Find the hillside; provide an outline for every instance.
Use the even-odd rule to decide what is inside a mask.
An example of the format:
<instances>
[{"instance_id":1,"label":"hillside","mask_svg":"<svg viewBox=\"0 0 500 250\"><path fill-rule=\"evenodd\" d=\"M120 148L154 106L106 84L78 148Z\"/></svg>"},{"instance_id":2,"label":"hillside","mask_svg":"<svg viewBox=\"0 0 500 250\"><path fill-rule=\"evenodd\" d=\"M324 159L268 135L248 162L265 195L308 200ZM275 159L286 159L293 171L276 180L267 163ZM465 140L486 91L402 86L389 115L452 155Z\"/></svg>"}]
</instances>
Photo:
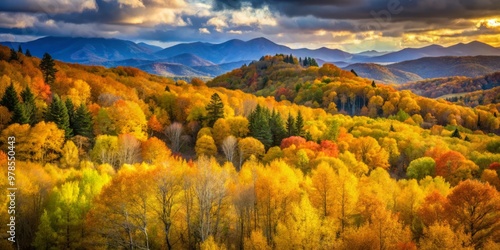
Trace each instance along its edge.
<instances>
[{"instance_id":1,"label":"hillside","mask_svg":"<svg viewBox=\"0 0 500 250\"><path fill-rule=\"evenodd\" d=\"M423 78L433 78L454 76L478 77L498 71L500 71L500 56L476 56L472 57L466 56L464 57L444 57L432 58L432 57L417 59L389 65L387 67L391 69L395 69L416 74Z\"/></svg>"},{"instance_id":2,"label":"hillside","mask_svg":"<svg viewBox=\"0 0 500 250\"><path fill-rule=\"evenodd\" d=\"M357 64L353 64L346 67L343 69L350 70L354 70L359 76L380 81L387 83L395 83L399 84L408 82L421 80L423 78L413 73L408 72L383 66L378 64L369 63L363 64L359 63Z\"/></svg>"},{"instance_id":3,"label":"hillside","mask_svg":"<svg viewBox=\"0 0 500 250\"><path fill-rule=\"evenodd\" d=\"M23 225L16 235L16 247L7 240L0 241L0 249L50 248L55 249L105 249L121 247L139 249L210 249L231 248L294 249L297 245L309 249L363 249L376 243L389 249L408 248L412 249L441 240L442 231L460 246L498 248L499 220L499 206L500 119L494 106L465 107L442 100L433 100L365 79L331 65L304 67L294 63L285 63L283 56L268 56L221 76L206 84L198 79L188 83L150 74L133 67L110 68L54 62L55 78L43 77L48 71L40 69L41 59L17 53L13 57L7 47L0 46L0 166L0 174L16 178L0 178L1 187L16 187L16 226ZM484 212L485 224L473 223L492 233L469 242L462 219L472 205ZM283 91L279 98L259 96L242 91L274 94L276 90ZM9 221L10 216L5 208L0 214L1 221ZM241 86L237 91L211 85ZM0 203L11 204L10 196L2 195ZM5 229L0 236L6 240L10 234Z\"/></svg>"},{"instance_id":4,"label":"hillside","mask_svg":"<svg viewBox=\"0 0 500 250\"><path fill-rule=\"evenodd\" d=\"M449 47L445 47L438 45L432 45L421 48L406 48L399 51L394 52L379 56L372 57L368 58L365 62L385 63L393 63L422 58L427 57L461 56L500 56L500 49L491 46L477 41L466 44L460 43Z\"/></svg>"}]
</instances>

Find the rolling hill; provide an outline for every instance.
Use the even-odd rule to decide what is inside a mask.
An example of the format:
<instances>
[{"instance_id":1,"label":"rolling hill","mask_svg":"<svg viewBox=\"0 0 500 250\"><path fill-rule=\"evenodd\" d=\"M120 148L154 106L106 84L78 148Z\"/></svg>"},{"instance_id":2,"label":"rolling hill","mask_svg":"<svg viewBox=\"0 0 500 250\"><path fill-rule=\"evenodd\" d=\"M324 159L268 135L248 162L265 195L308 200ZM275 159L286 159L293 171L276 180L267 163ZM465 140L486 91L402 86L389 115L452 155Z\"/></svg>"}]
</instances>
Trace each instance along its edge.
<instances>
[{"instance_id":1,"label":"rolling hill","mask_svg":"<svg viewBox=\"0 0 500 250\"><path fill-rule=\"evenodd\" d=\"M500 72L494 73L475 78L465 77L455 77L437 78L414 82L409 83L397 86L396 88L400 90L410 90L419 95L431 98L438 98L442 96L453 94L463 94L465 93L492 89L500 86Z\"/></svg>"},{"instance_id":2,"label":"rolling hill","mask_svg":"<svg viewBox=\"0 0 500 250\"><path fill-rule=\"evenodd\" d=\"M362 63L352 64L343 68L347 70L354 69L358 75L365 77L389 83L403 83L425 79L459 76L470 77L478 77L500 71L500 56L464 56L462 57L429 57L392 64L386 65L382 65L370 63Z\"/></svg>"},{"instance_id":3,"label":"rolling hill","mask_svg":"<svg viewBox=\"0 0 500 250\"><path fill-rule=\"evenodd\" d=\"M347 70L353 69L359 76L380 81L387 83L405 83L405 82L422 80L423 78L413 73L408 72L383 66L378 64L368 63L359 63L350 65L345 68Z\"/></svg>"},{"instance_id":4,"label":"rolling hill","mask_svg":"<svg viewBox=\"0 0 500 250\"><path fill-rule=\"evenodd\" d=\"M402 50L395 52L389 53L384 55L372 57L368 58L365 62L390 63L393 63L417 59L425 57L432 57L455 56L477 56L481 55L488 56L500 56L500 49L494 47L477 41L465 44L461 43L452 46L446 47L438 45L432 45L421 48L406 48Z\"/></svg>"}]
</instances>

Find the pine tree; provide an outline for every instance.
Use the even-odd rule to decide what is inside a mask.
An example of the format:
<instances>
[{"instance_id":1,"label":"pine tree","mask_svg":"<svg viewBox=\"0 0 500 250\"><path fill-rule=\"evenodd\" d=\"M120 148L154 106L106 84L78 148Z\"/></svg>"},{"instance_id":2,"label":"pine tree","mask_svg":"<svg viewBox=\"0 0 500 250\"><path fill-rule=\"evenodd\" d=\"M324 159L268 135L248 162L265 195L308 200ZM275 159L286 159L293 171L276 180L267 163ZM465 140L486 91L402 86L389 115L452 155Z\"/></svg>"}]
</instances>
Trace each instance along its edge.
<instances>
[{"instance_id":1,"label":"pine tree","mask_svg":"<svg viewBox=\"0 0 500 250\"><path fill-rule=\"evenodd\" d=\"M1 100L1 105L6 107L10 112L14 112L14 108L19 104L19 101L17 93L12 82L11 83L6 89L4 95Z\"/></svg>"},{"instance_id":2,"label":"pine tree","mask_svg":"<svg viewBox=\"0 0 500 250\"><path fill-rule=\"evenodd\" d=\"M294 117L290 114L289 115L286 124L286 128L288 136L288 137L292 136L296 136L297 135L296 130L295 121Z\"/></svg>"},{"instance_id":3,"label":"pine tree","mask_svg":"<svg viewBox=\"0 0 500 250\"><path fill-rule=\"evenodd\" d=\"M50 84L52 84L55 80L55 72L56 74L57 70L55 67L55 63L50 54L46 53L45 53L41 61L40 65L39 65L44 77L45 83Z\"/></svg>"},{"instance_id":4,"label":"pine tree","mask_svg":"<svg viewBox=\"0 0 500 250\"><path fill-rule=\"evenodd\" d=\"M286 137L287 133L286 129L285 131L284 123L279 113L274 110L273 111L269 120L269 126L271 131L272 137L272 146L278 146L280 145L282 140Z\"/></svg>"},{"instance_id":5,"label":"pine tree","mask_svg":"<svg viewBox=\"0 0 500 250\"><path fill-rule=\"evenodd\" d=\"M298 136L304 136L303 125L304 127L304 120L302 116L300 111L299 111L297 116L295 126L295 130Z\"/></svg>"},{"instance_id":6,"label":"pine tree","mask_svg":"<svg viewBox=\"0 0 500 250\"><path fill-rule=\"evenodd\" d=\"M29 118L24 108L23 104L18 102L14 108L13 115L11 119L11 123L25 124L29 123Z\"/></svg>"},{"instance_id":7,"label":"pine tree","mask_svg":"<svg viewBox=\"0 0 500 250\"><path fill-rule=\"evenodd\" d=\"M314 58L311 58L311 63L310 64L311 66L315 66L318 67L319 66L317 62Z\"/></svg>"},{"instance_id":8,"label":"pine tree","mask_svg":"<svg viewBox=\"0 0 500 250\"><path fill-rule=\"evenodd\" d=\"M374 80L373 79L371 86L374 88L376 88L377 87Z\"/></svg>"},{"instance_id":9,"label":"pine tree","mask_svg":"<svg viewBox=\"0 0 500 250\"><path fill-rule=\"evenodd\" d=\"M52 101L46 114L46 120L54 122L58 127L60 129L64 130L65 132L65 137L69 139L72 135L72 131L73 132L70 126L70 124L68 112L66 106L62 100L60 99L58 95L55 95Z\"/></svg>"},{"instance_id":10,"label":"pine tree","mask_svg":"<svg viewBox=\"0 0 500 250\"><path fill-rule=\"evenodd\" d=\"M23 52L21 45L18 46L18 51L17 52L22 54Z\"/></svg>"},{"instance_id":11,"label":"pine tree","mask_svg":"<svg viewBox=\"0 0 500 250\"><path fill-rule=\"evenodd\" d=\"M457 138L461 139L462 138L458 130L458 129L457 127L453 133L452 133L451 137Z\"/></svg>"},{"instance_id":12,"label":"pine tree","mask_svg":"<svg viewBox=\"0 0 500 250\"><path fill-rule=\"evenodd\" d=\"M92 119L92 117L86 106L82 103L77 109L75 114L74 121L74 125L73 127L75 136L76 135L80 135L89 138L93 138Z\"/></svg>"},{"instance_id":13,"label":"pine tree","mask_svg":"<svg viewBox=\"0 0 500 250\"><path fill-rule=\"evenodd\" d=\"M14 49L10 49L10 56L9 61L19 61L19 58L17 53Z\"/></svg>"},{"instance_id":14,"label":"pine tree","mask_svg":"<svg viewBox=\"0 0 500 250\"><path fill-rule=\"evenodd\" d=\"M23 107L27 117L30 125L34 125L37 121L36 117L37 111L37 109L35 101L35 97L28 85L21 93L21 97L23 101Z\"/></svg>"},{"instance_id":15,"label":"pine tree","mask_svg":"<svg viewBox=\"0 0 500 250\"><path fill-rule=\"evenodd\" d=\"M220 118L224 118L224 105L220 97L217 93L214 93L211 97L211 102L207 105L206 109L208 113L208 117L207 118L209 127L213 127L214 123Z\"/></svg>"},{"instance_id":16,"label":"pine tree","mask_svg":"<svg viewBox=\"0 0 500 250\"><path fill-rule=\"evenodd\" d=\"M28 57L32 57L31 53L30 53L29 49L27 49L25 55Z\"/></svg>"},{"instance_id":17,"label":"pine tree","mask_svg":"<svg viewBox=\"0 0 500 250\"><path fill-rule=\"evenodd\" d=\"M249 119L249 125L250 135L261 142L267 149L272 145L273 141L271 130L269 126L269 110L264 108L258 105L250 115L248 121Z\"/></svg>"},{"instance_id":18,"label":"pine tree","mask_svg":"<svg viewBox=\"0 0 500 250\"><path fill-rule=\"evenodd\" d=\"M74 124L75 112L75 108L73 103L71 99L69 98L67 98L65 104L68 114L69 118L70 126L74 131Z\"/></svg>"}]
</instances>

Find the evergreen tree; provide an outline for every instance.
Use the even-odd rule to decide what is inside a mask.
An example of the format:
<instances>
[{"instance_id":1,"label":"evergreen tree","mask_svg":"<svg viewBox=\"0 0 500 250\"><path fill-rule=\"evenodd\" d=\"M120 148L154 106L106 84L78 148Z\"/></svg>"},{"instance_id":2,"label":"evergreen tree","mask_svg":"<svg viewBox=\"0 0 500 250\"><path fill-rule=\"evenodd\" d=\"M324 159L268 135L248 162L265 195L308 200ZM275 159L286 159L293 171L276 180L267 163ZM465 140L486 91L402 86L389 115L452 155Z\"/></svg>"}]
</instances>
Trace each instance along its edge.
<instances>
[{"instance_id":1,"label":"evergreen tree","mask_svg":"<svg viewBox=\"0 0 500 250\"><path fill-rule=\"evenodd\" d=\"M18 51L17 52L22 54L23 52L21 45L18 46Z\"/></svg>"},{"instance_id":2,"label":"evergreen tree","mask_svg":"<svg viewBox=\"0 0 500 250\"><path fill-rule=\"evenodd\" d=\"M11 119L11 123L25 124L29 123L29 118L24 108L24 105L18 102L14 108L13 114Z\"/></svg>"},{"instance_id":3,"label":"evergreen tree","mask_svg":"<svg viewBox=\"0 0 500 250\"><path fill-rule=\"evenodd\" d=\"M44 77L45 83L50 84L52 84L55 80L55 72L56 74L57 70L55 67L55 63L50 54L46 53L43 56L43 57L39 66L42 72Z\"/></svg>"},{"instance_id":4,"label":"evergreen tree","mask_svg":"<svg viewBox=\"0 0 500 250\"><path fill-rule=\"evenodd\" d=\"M73 127L75 136L76 135L80 135L89 138L93 138L92 119L91 113L89 111L86 106L82 103L77 109L74 118L74 125Z\"/></svg>"},{"instance_id":5,"label":"evergreen tree","mask_svg":"<svg viewBox=\"0 0 500 250\"><path fill-rule=\"evenodd\" d=\"M220 118L224 118L224 105L220 97L217 93L214 93L211 97L211 102L207 105L206 109L208 113L208 117L207 118L209 127L213 127L214 123Z\"/></svg>"},{"instance_id":6,"label":"evergreen tree","mask_svg":"<svg viewBox=\"0 0 500 250\"><path fill-rule=\"evenodd\" d=\"M353 73L357 78L358 76L358 74L353 70L355 69L351 69L351 73Z\"/></svg>"},{"instance_id":7,"label":"evergreen tree","mask_svg":"<svg viewBox=\"0 0 500 250\"><path fill-rule=\"evenodd\" d=\"M75 112L75 108L73 103L71 99L69 98L67 98L65 104L68 114L69 118L70 126L74 131L74 124Z\"/></svg>"},{"instance_id":8,"label":"evergreen tree","mask_svg":"<svg viewBox=\"0 0 500 250\"><path fill-rule=\"evenodd\" d=\"M14 112L15 107L19 104L19 101L17 93L12 82L11 83L8 87L7 87L3 96L1 100L1 105L6 107L10 112Z\"/></svg>"},{"instance_id":9,"label":"evergreen tree","mask_svg":"<svg viewBox=\"0 0 500 250\"><path fill-rule=\"evenodd\" d=\"M470 142L471 141L469 137L467 136L465 136L464 140L468 142Z\"/></svg>"},{"instance_id":10,"label":"evergreen tree","mask_svg":"<svg viewBox=\"0 0 500 250\"><path fill-rule=\"evenodd\" d=\"M30 53L29 49L27 49L25 55L28 57L32 57L31 53Z\"/></svg>"},{"instance_id":11,"label":"evergreen tree","mask_svg":"<svg viewBox=\"0 0 500 250\"><path fill-rule=\"evenodd\" d=\"M292 136L296 136L297 135L296 130L295 121L294 117L290 114L289 115L286 124L286 129L288 137Z\"/></svg>"},{"instance_id":12,"label":"evergreen tree","mask_svg":"<svg viewBox=\"0 0 500 250\"><path fill-rule=\"evenodd\" d=\"M10 56L9 61L19 61L19 58L17 53L14 49L10 49Z\"/></svg>"},{"instance_id":13,"label":"evergreen tree","mask_svg":"<svg viewBox=\"0 0 500 250\"><path fill-rule=\"evenodd\" d=\"M452 133L451 137L457 138L461 139L462 138L458 130L458 129L457 127L453 133Z\"/></svg>"},{"instance_id":14,"label":"evergreen tree","mask_svg":"<svg viewBox=\"0 0 500 250\"><path fill-rule=\"evenodd\" d=\"M318 67L319 66L315 59L314 58L310 58L311 60L310 64L311 66L315 66Z\"/></svg>"},{"instance_id":15,"label":"evergreen tree","mask_svg":"<svg viewBox=\"0 0 500 250\"><path fill-rule=\"evenodd\" d=\"M269 124L269 110L264 108L259 105L258 104L255 110L250 114L249 119L249 125L250 135L261 142L267 149L272 145L273 141L271 130Z\"/></svg>"},{"instance_id":16,"label":"evergreen tree","mask_svg":"<svg viewBox=\"0 0 500 250\"><path fill-rule=\"evenodd\" d=\"M37 113L37 109L35 101L35 97L28 85L21 93L21 97L23 101L23 107L27 117L30 125L33 125L37 123L36 115Z\"/></svg>"},{"instance_id":17,"label":"evergreen tree","mask_svg":"<svg viewBox=\"0 0 500 250\"><path fill-rule=\"evenodd\" d=\"M284 127L284 123L279 113L274 110L273 110L272 114L271 114L269 122L269 126L271 130L272 138L272 146L279 146L284 138L286 138L287 132Z\"/></svg>"},{"instance_id":18,"label":"evergreen tree","mask_svg":"<svg viewBox=\"0 0 500 250\"><path fill-rule=\"evenodd\" d=\"M374 88L376 88L377 87L374 80L373 79L371 86Z\"/></svg>"},{"instance_id":19,"label":"evergreen tree","mask_svg":"<svg viewBox=\"0 0 500 250\"><path fill-rule=\"evenodd\" d=\"M297 116L295 126L295 130L298 136L304 136L303 125L304 127L304 120L302 116L300 111L299 111Z\"/></svg>"},{"instance_id":20,"label":"evergreen tree","mask_svg":"<svg viewBox=\"0 0 500 250\"><path fill-rule=\"evenodd\" d=\"M55 95L50 105L46 114L46 120L54 122L58 127L59 128L64 130L65 132L65 137L69 139L72 135L72 131L73 132L70 126L68 111L64 102L60 99L58 95Z\"/></svg>"}]
</instances>

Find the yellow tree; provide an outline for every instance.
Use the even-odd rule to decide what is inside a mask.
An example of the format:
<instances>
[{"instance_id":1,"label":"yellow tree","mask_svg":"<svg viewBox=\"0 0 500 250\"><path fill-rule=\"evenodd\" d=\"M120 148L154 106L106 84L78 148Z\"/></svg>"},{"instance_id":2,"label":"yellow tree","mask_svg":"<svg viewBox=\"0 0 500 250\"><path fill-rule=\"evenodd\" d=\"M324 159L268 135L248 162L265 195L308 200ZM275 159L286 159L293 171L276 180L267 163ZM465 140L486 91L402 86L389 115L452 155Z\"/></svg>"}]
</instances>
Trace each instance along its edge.
<instances>
[{"instance_id":1,"label":"yellow tree","mask_svg":"<svg viewBox=\"0 0 500 250\"><path fill-rule=\"evenodd\" d=\"M72 141L68 140L65 144L62 150L62 156L60 160L62 166L67 167L74 167L78 165L79 163L79 151L75 144Z\"/></svg>"},{"instance_id":2,"label":"yellow tree","mask_svg":"<svg viewBox=\"0 0 500 250\"><path fill-rule=\"evenodd\" d=\"M213 139L211 136L204 135L199 138L196 142L195 150L198 157L200 157L204 155L207 156L215 156L217 153L217 148Z\"/></svg>"}]
</instances>

